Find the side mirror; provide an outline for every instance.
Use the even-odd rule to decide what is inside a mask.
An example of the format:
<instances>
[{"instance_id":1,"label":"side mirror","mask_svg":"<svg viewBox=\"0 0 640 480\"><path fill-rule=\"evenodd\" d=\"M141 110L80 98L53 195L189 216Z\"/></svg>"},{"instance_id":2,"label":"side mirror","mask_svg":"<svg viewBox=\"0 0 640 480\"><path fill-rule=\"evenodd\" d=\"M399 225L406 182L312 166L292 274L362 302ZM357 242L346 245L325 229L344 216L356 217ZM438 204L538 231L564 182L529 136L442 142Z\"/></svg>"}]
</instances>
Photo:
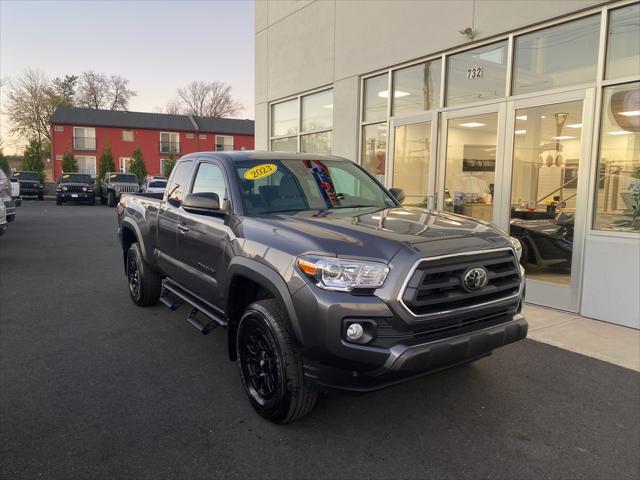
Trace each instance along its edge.
<instances>
[{"instance_id":1,"label":"side mirror","mask_svg":"<svg viewBox=\"0 0 640 480\"><path fill-rule=\"evenodd\" d=\"M403 189L399 188L390 188L390 193L396 198L398 202L402 203L405 199L405 195Z\"/></svg>"},{"instance_id":2,"label":"side mirror","mask_svg":"<svg viewBox=\"0 0 640 480\"><path fill-rule=\"evenodd\" d=\"M185 196L182 202L182 207L187 211L198 214L208 214L220 212L220 205L219 196L215 193L204 192L202 193L192 193Z\"/></svg>"}]
</instances>

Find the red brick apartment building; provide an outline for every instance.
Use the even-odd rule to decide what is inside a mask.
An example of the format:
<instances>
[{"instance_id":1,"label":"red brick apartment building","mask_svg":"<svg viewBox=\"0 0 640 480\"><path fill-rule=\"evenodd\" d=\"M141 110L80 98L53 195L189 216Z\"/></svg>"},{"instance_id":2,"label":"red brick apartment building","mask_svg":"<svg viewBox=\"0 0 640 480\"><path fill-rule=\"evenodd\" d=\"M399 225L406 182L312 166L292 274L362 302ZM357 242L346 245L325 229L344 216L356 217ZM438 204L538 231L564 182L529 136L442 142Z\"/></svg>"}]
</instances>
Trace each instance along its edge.
<instances>
[{"instance_id":1,"label":"red brick apartment building","mask_svg":"<svg viewBox=\"0 0 640 480\"><path fill-rule=\"evenodd\" d=\"M162 171L162 164L172 150L179 156L198 151L249 150L254 149L254 121L248 120L151 113L102 110L83 108L59 107L51 117L52 153L54 179L58 179L61 173L62 158L65 152L71 151L77 159L80 171L95 176L99 169L99 159L107 143L111 147L116 167L121 171L126 172L135 147L141 149L149 175L160 175Z\"/></svg>"}]
</instances>

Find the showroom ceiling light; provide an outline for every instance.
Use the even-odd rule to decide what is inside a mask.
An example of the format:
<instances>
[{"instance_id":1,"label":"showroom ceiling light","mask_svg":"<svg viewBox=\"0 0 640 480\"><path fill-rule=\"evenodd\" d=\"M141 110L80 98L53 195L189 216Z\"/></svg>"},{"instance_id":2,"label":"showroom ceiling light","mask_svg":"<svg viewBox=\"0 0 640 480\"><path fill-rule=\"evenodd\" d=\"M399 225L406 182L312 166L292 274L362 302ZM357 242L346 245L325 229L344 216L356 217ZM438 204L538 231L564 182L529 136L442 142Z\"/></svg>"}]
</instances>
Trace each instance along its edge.
<instances>
[{"instance_id":1,"label":"showroom ceiling light","mask_svg":"<svg viewBox=\"0 0 640 480\"><path fill-rule=\"evenodd\" d=\"M636 110L634 111L629 111L621 112L618 114L625 116L640 116L640 110Z\"/></svg>"},{"instance_id":2,"label":"showroom ceiling light","mask_svg":"<svg viewBox=\"0 0 640 480\"><path fill-rule=\"evenodd\" d=\"M528 115L519 115L521 116L516 116L517 121L518 120L521 120L526 121L528 117L526 116Z\"/></svg>"},{"instance_id":3,"label":"showroom ceiling light","mask_svg":"<svg viewBox=\"0 0 640 480\"><path fill-rule=\"evenodd\" d=\"M513 133L515 133L515 135L522 135L526 134L526 130L517 130Z\"/></svg>"},{"instance_id":4,"label":"showroom ceiling light","mask_svg":"<svg viewBox=\"0 0 640 480\"><path fill-rule=\"evenodd\" d=\"M564 140L575 139L575 137L571 136L561 135L563 136L553 136L552 139L555 140Z\"/></svg>"},{"instance_id":5,"label":"showroom ceiling light","mask_svg":"<svg viewBox=\"0 0 640 480\"><path fill-rule=\"evenodd\" d=\"M571 124L566 126L569 128L577 129L582 128L582 124L580 123L578 124Z\"/></svg>"},{"instance_id":6,"label":"showroom ceiling light","mask_svg":"<svg viewBox=\"0 0 640 480\"><path fill-rule=\"evenodd\" d=\"M610 135L628 135L633 133L634 132L626 131L609 131L611 132L606 132Z\"/></svg>"},{"instance_id":7,"label":"showroom ceiling light","mask_svg":"<svg viewBox=\"0 0 640 480\"><path fill-rule=\"evenodd\" d=\"M461 126L471 128L483 126L487 125L486 124L477 122L466 122L468 123L459 124L459 126Z\"/></svg>"},{"instance_id":8,"label":"showroom ceiling light","mask_svg":"<svg viewBox=\"0 0 640 480\"><path fill-rule=\"evenodd\" d=\"M410 93L398 90L394 90L394 98L397 98L406 96L410 95ZM378 96L382 98L388 98L389 94L387 89L378 93Z\"/></svg>"}]
</instances>

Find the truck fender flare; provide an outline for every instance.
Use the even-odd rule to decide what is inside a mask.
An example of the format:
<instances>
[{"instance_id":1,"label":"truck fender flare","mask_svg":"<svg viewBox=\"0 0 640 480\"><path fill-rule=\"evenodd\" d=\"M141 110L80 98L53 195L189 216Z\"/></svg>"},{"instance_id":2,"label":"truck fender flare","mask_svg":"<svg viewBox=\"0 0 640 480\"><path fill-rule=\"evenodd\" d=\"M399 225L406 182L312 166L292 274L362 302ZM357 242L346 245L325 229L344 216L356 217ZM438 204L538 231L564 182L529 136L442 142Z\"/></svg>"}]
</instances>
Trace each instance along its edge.
<instances>
[{"instance_id":1,"label":"truck fender flare","mask_svg":"<svg viewBox=\"0 0 640 480\"><path fill-rule=\"evenodd\" d=\"M143 258L146 262L151 263L148 257L144 242L140 241L143 237L140 229L138 225L128 217L124 217L122 220L121 229L121 243L124 251L124 247L122 244L125 229L133 230L132 231L140 248L141 252ZM127 252L123 251L125 258L126 263L126 256Z\"/></svg>"},{"instance_id":2,"label":"truck fender flare","mask_svg":"<svg viewBox=\"0 0 640 480\"><path fill-rule=\"evenodd\" d=\"M285 310L288 316L292 332L299 344L304 345L303 340L302 331L295 310L289 289L280 274L271 268L257 261L244 257L236 257L231 260L228 268L224 286L225 298L225 312L229 313L229 307L228 302L231 297L231 287L234 277L239 276L243 276L257 283L273 294L274 298L278 301Z\"/></svg>"}]
</instances>

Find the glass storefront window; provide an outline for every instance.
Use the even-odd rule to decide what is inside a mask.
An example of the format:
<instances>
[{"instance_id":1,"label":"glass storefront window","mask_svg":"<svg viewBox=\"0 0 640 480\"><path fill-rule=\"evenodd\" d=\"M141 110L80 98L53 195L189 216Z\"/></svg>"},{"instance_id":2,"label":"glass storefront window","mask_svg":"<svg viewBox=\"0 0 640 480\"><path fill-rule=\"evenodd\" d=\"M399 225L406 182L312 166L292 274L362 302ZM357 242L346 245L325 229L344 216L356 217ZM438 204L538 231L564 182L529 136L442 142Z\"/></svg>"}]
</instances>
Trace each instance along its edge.
<instances>
[{"instance_id":1,"label":"glass storefront window","mask_svg":"<svg viewBox=\"0 0 640 480\"><path fill-rule=\"evenodd\" d=\"M297 137L290 137L288 138L275 139L271 140L271 151L297 152Z\"/></svg>"},{"instance_id":2,"label":"glass storefront window","mask_svg":"<svg viewBox=\"0 0 640 480\"><path fill-rule=\"evenodd\" d=\"M605 74L607 79L619 78L629 76L640 75L640 4L634 4L626 7L610 11L609 16L607 56Z\"/></svg>"},{"instance_id":3,"label":"glass storefront window","mask_svg":"<svg viewBox=\"0 0 640 480\"><path fill-rule=\"evenodd\" d=\"M386 160L387 134L387 122L363 126L362 137L363 141L362 148L362 155L361 166L367 170L372 174L380 181L384 183Z\"/></svg>"},{"instance_id":4,"label":"glass storefront window","mask_svg":"<svg viewBox=\"0 0 640 480\"><path fill-rule=\"evenodd\" d=\"M515 47L513 79L513 94L516 95L596 81L600 23L600 15L596 15L526 34L515 38Z\"/></svg>"},{"instance_id":5,"label":"glass storefront window","mask_svg":"<svg viewBox=\"0 0 640 480\"><path fill-rule=\"evenodd\" d=\"M597 174L593 228L601 230L640 231L640 81L635 83L606 87L603 92L602 121L600 132L599 159Z\"/></svg>"},{"instance_id":6,"label":"glass storefront window","mask_svg":"<svg viewBox=\"0 0 640 480\"><path fill-rule=\"evenodd\" d=\"M506 85L506 72L508 52L507 40L493 44L484 46L450 56L447 60L446 106L466 104L484 100L504 97Z\"/></svg>"},{"instance_id":7,"label":"glass storefront window","mask_svg":"<svg viewBox=\"0 0 640 480\"><path fill-rule=\"evenodd\" d=\"M387 108L389 92L388 91L388 73L368 78L364 80L364 108L363 117L364 121L371 121L386 120L387 116Z\"/></svg>"},{"instance_id":8,"label":"glass storefront window","mask_svg":"<svg viewBox=\"0 0 640 480\"><path fill-rule=\"evenodd\" d=\"M272 105L272 109L271 136L275 136L296 135L298 132L298 126L299 122L298 115L298 102L297 98L292 100Z\"/></svg>"},{"instance_id":9,"label":"glass storefront window","mask_svg":"<svg viewBox=\"0 0 640 480\"><path fill-rule=\"evenodd\" d=\"M433 109L439 107L440 98L441 76L441 60L435 60L430 62L426 62L393 72L393 84L392 115L397 116L409 115Z\"/></svg>"},{"instance_id":10,"label":"glass storefront window","mask_svg":"<svg viewBox=\"0 0 640 480\"><path fill-rule=\"evenodd\" d=\"M333 109L333 90L328 90L302 97L302 132L308 132L322 130L327 130L332 128Z\"/></svg>"},{"instance_id":11,"label":"glass storefront window","mask_svg":"<svg viewBox=\"0 0 640 480\"><path fill-rule=\"evenodd\" d=\"M445 173L445 191L449 193L445 197L445 207L457 213L493 223L493 202L495 178L497 135L498 113L492 113L451 119L447 123L447 143Z\"/></svg>"},{"instance_id":12,"label":"glass storefront window","mask_svg":"<svg viewBox=\"0 0 640 480\"><path fill-rule=\"evenodd\" d=\"M300 138L301 142L300 149L301 152L310 153L315 153L325 155L331 155L332 137L332 131L328 131L324 132L302 135Z\"/></svg>"},{"instance_id":13,"label":"glass storefront window","mask_svg":"<svg viewBox=\"0 0 640 480\"><path fill-rule=\"evenodd\" d=\"M527 266L527 278L570 286L576 210L586 207L577 201L578 175L587 170L581 164L582 115L583 101L579 100L570 102L516 109L512 172L510 234L520 240L523 246L522 263Z\"/></svg>"}]
</instances>

